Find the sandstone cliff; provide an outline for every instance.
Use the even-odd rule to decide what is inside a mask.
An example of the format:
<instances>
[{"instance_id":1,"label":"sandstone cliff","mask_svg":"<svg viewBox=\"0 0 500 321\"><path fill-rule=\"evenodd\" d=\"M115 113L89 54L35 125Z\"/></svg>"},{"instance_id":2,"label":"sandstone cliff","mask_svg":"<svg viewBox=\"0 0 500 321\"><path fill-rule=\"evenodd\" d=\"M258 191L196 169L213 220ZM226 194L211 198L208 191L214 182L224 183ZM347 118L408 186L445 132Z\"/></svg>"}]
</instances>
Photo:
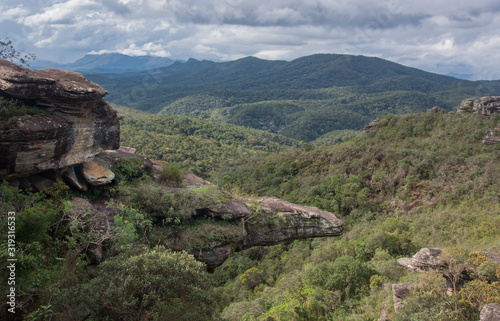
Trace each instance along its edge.
<instances>
[{"instance_id":1,"label":"sandstone cliff","mask_svg":"<svg viewBox=\"0 0 500 321\"><path fill-rule=\"evenodd\" d=\"M79 73L54 69L30 70L0 59L0 96L7 98L14 98L25 104L47 110L47 114L22 115L7 119L2 119L0 150L0 178L11 179L25 177L45 171L64 169L69 166L84 163L103 150L119 148L119 121L116 113L102 98L108 93L102 87L89 81Z\"/></svg>"}]
</instances>

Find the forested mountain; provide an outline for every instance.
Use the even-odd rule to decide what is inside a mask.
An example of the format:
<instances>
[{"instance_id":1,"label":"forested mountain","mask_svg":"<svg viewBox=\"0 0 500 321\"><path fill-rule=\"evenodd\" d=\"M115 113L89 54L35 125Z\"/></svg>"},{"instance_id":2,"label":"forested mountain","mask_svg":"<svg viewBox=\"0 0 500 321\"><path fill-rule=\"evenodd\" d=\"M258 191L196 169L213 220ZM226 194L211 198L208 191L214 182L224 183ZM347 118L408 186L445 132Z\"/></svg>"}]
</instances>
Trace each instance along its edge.
<instances>
[{"instance_id":1,"label":"forested mountain","mask_svg":"<svg viewBox=\"0 0 500 321\"><path fill-rule=\"evenodd\" d=\"M333 130L359 130L375 117L391 113L419 112L437 106L448 110L459 105L461 100L468 97L500 94L498 82L468 81L426 72L374 57L330 54L318 54L289 61L271 61L248 57L234 61L218 63L191 59L185 63L177 62L165 68L122 74L95 74L85 73L87 77L105 87L110 93L107 100L127 106L155 113L175 114L215 120L269 131L300 140L311 141Z\"/></svg>"},{"instance_id":2,"label":"forested mountain","mask_svg":"<svg viewBox=\"0 0 500 321\"><path fill-rule=\"evenodd\" d=\"M169 66L177 61L165 57L143 56L132 56L116 53L108 53L106 54L88 54L74 62L73 63L61 64L49 61L40 61L36 60L32 63L32 67L37 69L48 68L54 68L77 71L94 72L113 72L117 73L138 71Z\"/></svg>"}]
</instances>

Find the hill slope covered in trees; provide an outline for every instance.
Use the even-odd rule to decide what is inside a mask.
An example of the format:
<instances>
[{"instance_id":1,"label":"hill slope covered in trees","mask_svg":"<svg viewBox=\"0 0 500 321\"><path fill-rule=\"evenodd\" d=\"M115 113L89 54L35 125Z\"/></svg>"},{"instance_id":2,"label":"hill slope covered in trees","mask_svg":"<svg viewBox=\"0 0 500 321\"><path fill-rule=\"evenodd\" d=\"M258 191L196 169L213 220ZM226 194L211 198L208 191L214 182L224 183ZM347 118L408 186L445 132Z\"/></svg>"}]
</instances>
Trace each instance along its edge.
<instances>
[{"instance_id":1,"label":"hill slope covered in trees","mask_svg":"<svg viewBox=\"0 0 500 321\"><path fill-rule=\"evenodd\" d=\"M500 94L498 82L468 81L422 71L378 58L347 55L319 54L288 61L271 61L248 57L234 61L219 63L191 59L184 63L178 62L164 68L125 74L85 74L88 78L100 84L112 93L107 98L112 102L154 113L177 114L215 120L269 131L304 141L311 141L333 130L359 130L373 118L390 113L420 112L437 105L447 110L459 105L461 100L468 97Z\"/></svg>"}]
</instances>

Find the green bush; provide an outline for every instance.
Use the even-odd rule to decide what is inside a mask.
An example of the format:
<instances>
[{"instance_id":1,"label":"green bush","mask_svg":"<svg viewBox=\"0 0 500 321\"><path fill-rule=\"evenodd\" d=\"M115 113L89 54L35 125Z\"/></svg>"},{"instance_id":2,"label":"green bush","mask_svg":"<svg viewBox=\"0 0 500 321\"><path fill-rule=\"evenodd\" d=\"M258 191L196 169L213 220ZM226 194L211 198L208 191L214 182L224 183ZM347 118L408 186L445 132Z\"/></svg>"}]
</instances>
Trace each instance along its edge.
<instances>
[{"instance_id":1,"label":"green bush","mask_svg":"<svg viewBox=\"0 0 500 321\"><path fill-rule=\"evenodd\" d=\"M150 250L144 247L136 250L143 252L135 255L123 254L109 259L99 266L99 275L87 283L78 285L63 292L64 299L59 302L58 314L64 314L61 308L65 306L72 306L73 320L89 319L142 321L147 320L210 320L216 306L216 300L210 291L211 287L211 277L205 270L205 266L186 253L182 252L174 252L159 246Z\"/></svg>"},{"instance_id":2,"label":"green bush","mask_svg":"<svg viewBox=\"0 0 500 321\"><path fill-rule=\"evenodd\" d=\"M319 287L325 290L336 291L340 291L342 294L342 298L352 297L358 295L363 294L367 292L370 284L370 280L373 275L378 273L366 264L359 261L352 257L346 256L338 258L333 262L325 262L315 265L306 271L305 277L306 281L312 285Z\"/></svg>"},{"instance_id":3,"label":"green bush","mask_svg":"<svg viewBox=\"0 0 500 321\"><path fill-rule=\"evenodd\" d=\"M143 160L138 158L130 157L120 158L113 171L115 175L117 181L122 181L131 182L137 179L146 175L151 174L152 170L151 166L147 166Z\"/></svg>"},{"instance_id":4,"label":"green bush","mask_svg":"<svg viewBox=\"0 0 500 321\"><path fill-rule=\"evenodd\" d=\"M180 164L176 163L172 164L165 164L163 167L159 177L160 182L171 185L177 187L181 186L182 183L184 179L185 173Z\"/></svg>"}]
</instances>

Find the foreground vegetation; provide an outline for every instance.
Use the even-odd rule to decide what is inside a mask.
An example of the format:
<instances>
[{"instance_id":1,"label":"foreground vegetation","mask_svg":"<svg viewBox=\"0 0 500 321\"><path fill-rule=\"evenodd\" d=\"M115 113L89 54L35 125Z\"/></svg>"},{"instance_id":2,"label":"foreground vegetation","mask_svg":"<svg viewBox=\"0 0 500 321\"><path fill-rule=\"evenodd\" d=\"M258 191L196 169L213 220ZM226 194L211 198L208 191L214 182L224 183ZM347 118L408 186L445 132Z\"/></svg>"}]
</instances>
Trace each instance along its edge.
<instances>
[{"instance_id":1,"label":"foreground vegetation","mask_svg":"<svg viewBox=\"0 0 500 321\"><path fill-rule=\"evenodd\" d=\"M126 120L122 132L126 144L150 156L169 161L156 180L137 160L125 159L115 168L118 183L104 190L92 190L84 194L72 192L62 183L43 193L22 192L4 183L0 185L0 213L16 212L16 242L18 263L16 272L18 320L37 320L376 320L383 314L394 320L477 320L482 306L490 302L500 302L500 267L485 256L483 251L500 252L500 191L500 145L485 146L481 141L486 130L497 127L500 115L483 116L468 114L425 113L380 117L374 132L333 146L314 147L311 143L293 150L297 143L282 137L249 131L242 134L233 127L181 117L157 116ZM298 241L288 244L251 249L231 255L212 275L185 250L200 250L219 237L239 239L242 232L239 226L222 220L205 222L193 218L193 209L239 195L275 196L297 203L315 206L335 214L344 221L345 233L341 237ZM434 270L418 275L399 266L395 259L410 256L423 247L443 247L448 261L474 276L455 296L447 297L444 278ZM75 195L99 202L109 198L115 222L105 235L89 232L97 218L79 210ZM178 189L182 168L179 162L204 175L212 174L211 180L225 190L210 187L188 190ZM417 287L407 300L407 305L396 314L393 308L391 285L395 283L415 283ZM0 258L3 267L9 254L6 244L7 225L3 219ZM98 240L103 242L105 262L97 264L93 249ZM7 269L1 269L2 280L7 280ZM164 156L174 147L175 158ZM1 313L7 313L6 303L1 303ZM165 238L179 241L166 244ZM228 161L228 166L219 166L221 161ZM3 282L2 293L9 291Z\"/></svg>"}]
</instances>

